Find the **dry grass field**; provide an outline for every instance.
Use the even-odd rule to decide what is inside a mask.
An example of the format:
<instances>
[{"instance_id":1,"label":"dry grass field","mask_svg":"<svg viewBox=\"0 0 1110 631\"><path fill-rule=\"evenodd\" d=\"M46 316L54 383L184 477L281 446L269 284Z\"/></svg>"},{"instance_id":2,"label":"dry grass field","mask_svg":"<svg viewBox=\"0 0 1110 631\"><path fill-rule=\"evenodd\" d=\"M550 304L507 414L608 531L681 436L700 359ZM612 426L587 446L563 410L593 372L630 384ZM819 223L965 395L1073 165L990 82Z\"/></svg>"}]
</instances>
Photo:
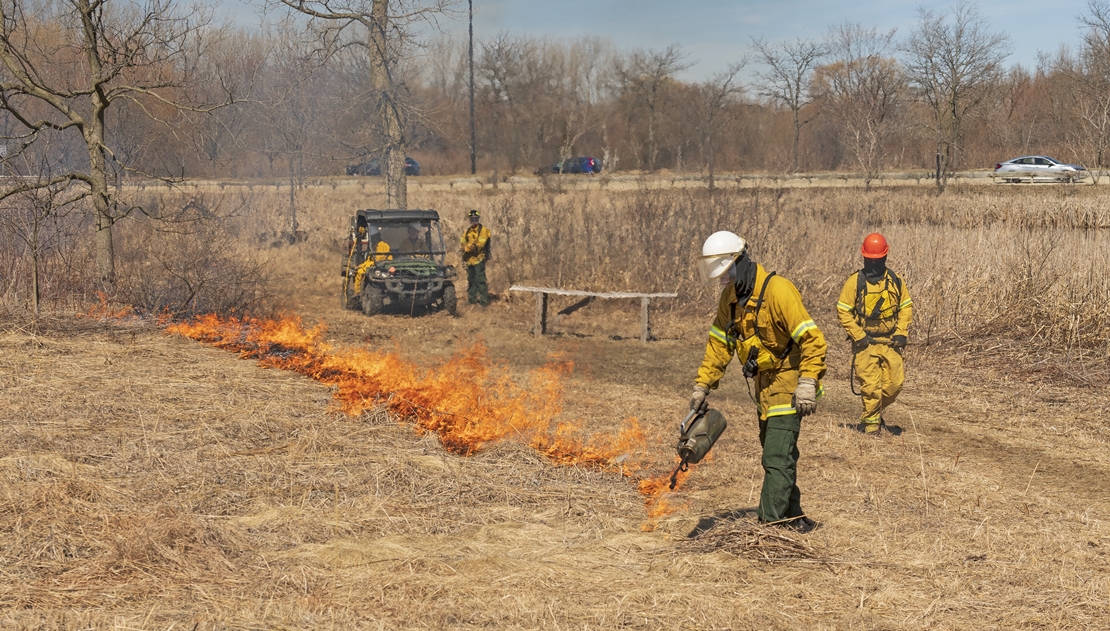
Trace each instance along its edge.
<instances>
[{"instance_id":1,"label":"dry grass field","mask_svg":"<svg viewBox=\"0 0 1110 631\"><path fill-rule=\"evenodd\" d=\"M413 187L411 204L441 210L448 240L457 238L467 208L481 208L497 239L489 273L496 301L487 310L463 305L459 319L443 314L367 316L338 308L344 217L381 199L365 181L337 180L299 191L303 243L277 246L289 189L208 185L183 192L199 202L237 197L252 236L249 249L269 261L283 326L258 322L249 335L223 321L169 330L150 318L118 317L95 310L32 321L10 314L0 326L0 559L0 627L18 629L1105 629L1110 623L1110 455L1106 378L1110 209L1096 187L968 187L937 196L924 187L777 189L608 191L586 187ZM750 239L758 259L796 282L830 343L827 397L802 426L799 475L803 506L822 528L805 536L756 526L754 514L761 478L756 425L741 374L732 371L710 400L731 422L709 461L695 467L674 494L659 496L642 483L670 474L675 437L716 299L697 285L690 256L708 231L731 227ZM847 380L847 350L832 313L841 281L855 266L859 239L873 227L885 231L894 249L890 262L909 282L918 312L907 356L907 390L888 416L893 431L876 440L854 431L859 406ZM654 307L655 342L640 344L638 304L601 302L553 320L548 337L531 336L532 299L507 291L516 282L588 289L678 291L680 298Z\"/></svg>"}]
</instances>

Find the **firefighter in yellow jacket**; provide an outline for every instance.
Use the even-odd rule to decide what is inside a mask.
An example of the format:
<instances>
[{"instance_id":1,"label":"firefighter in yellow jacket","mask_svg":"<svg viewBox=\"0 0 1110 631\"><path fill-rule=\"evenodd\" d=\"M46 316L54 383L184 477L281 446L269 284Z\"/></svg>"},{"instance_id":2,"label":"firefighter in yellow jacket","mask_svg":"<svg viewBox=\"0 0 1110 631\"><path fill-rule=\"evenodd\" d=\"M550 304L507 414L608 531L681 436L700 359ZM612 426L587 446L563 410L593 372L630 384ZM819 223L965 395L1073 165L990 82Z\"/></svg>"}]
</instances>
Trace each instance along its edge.
<instances>
[{"instance_id":1,"label":"firefighter in yellow jacket","mask_svg":"<svg viewBox=\"0 0 1110 631\"><path fill-rule=\"evenodd\" d=\"M805 516L800 505L800 492L796 483L797 443L802 418L816 411L818 398L824 393L820 382L826 371L825 357L827 345L823 335L805 309L799 292L790 281L766 270L749 258L744 241L734 233L722 231L710 236L703 245L699 266L704 281L717 280L722 286L717 314L710 330L703 360L698 372L690 405L693 410L703 411L708 408L706 398L710 391L717 388L734 353L743 364L744 377L754 379L764 477L757 514L760 522L783 524L805 533L817 527L817 523Z\"/></svg>"},{"instance_id":2,"label":"firefighter in yellow jacket","mask_svg":"<svg viewBox=\"0 0 1110 631\"><path fill-rule=\"evenodd\" d=\"M361 291L362 280L369 269L379 263L392 260L390 245L381 238L380 229L372 226L367 234L360 234L360 241L358 246L361 251L371 252L375 254L368 253L365 260L355 270L353 287L354 295L357 296Z\"/></svg>"},{"instance_id":3,"label":"firefighter in yellow jacket","mask_svg":"<svg viewBox=\"0 0 1110 631\"><path fill-rule=\"evenodd\" d=\"M468 302L472 304L477 303L484 307L488 307L490 303L485 266L490 257L490 243L491 235L490 230L480 223L480 213L476 210L469 210L468 217L470 225L460 239L460 243L463 249L463 261L467 271L468 289Z\"/></svg>"},{"instance_id":4,"label":"firefighter in yellow jacket","mask_svg":"<svg viewBox=\"0 0 1110 631\"><path fill-rule=\"evenodd\" d=\"M864 409L861 419L862 428L865 433L878 435L884 423L883 411L895 401L904 384L904 368L901 354L907 343L908 328L912 319L912 300L905 282L885 266L889 248L885 238L880 233L872 233L865 238L861 250L864 260L863 269L849 276L844 285L837 304L839 322L848 334L853 346L853 371L860 388Z\"/></svg>"}]
</instances>

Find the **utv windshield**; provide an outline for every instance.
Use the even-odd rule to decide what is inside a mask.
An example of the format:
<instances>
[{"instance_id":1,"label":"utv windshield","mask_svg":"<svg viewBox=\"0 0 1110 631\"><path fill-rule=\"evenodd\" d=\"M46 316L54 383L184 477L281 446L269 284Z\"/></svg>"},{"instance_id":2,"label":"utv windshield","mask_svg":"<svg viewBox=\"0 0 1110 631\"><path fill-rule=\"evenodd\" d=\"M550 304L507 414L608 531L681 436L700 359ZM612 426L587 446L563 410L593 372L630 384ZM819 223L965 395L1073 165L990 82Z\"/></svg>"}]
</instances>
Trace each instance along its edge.
<instances>
[{"instance_id":1,"label":"utv windshield","mask_svg":"<svg viewBox=\"0 0 1110 631\"><path fill-rule=\"evenodd\" d=\"M424 259L431 260L438 265L444 265L445 248L440 230L438 221L430 220L415 220L403 222L383 222L376 226L380 232L381 240L387 244L394 260L413 259Z\"/></svg>"}]
</instances>

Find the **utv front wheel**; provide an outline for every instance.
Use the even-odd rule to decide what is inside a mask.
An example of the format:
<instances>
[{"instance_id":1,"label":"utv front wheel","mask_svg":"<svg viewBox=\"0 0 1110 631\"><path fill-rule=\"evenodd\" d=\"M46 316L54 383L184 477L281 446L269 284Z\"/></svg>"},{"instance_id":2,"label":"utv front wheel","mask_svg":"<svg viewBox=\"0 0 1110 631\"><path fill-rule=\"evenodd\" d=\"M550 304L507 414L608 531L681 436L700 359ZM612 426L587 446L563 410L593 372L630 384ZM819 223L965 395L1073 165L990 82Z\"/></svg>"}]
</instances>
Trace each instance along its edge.
<instances>
[{"instance_id":1,"label":"utv front wheel","mask_svg":"<svg viewBox=\"0 0 1110 631\"><path fill-rule=\"evenodd\" d=\"M361 306L361 302L358 295L355 294L354 289L354 284L353 279L347 279L342 289L341 302L341 307L346 310L349 309L359 309Z\"/></svg>"},{"instance_id":2,"label":"utv front wheel","mask_svg":"<svg viewBox=\"0 0 1110 631\"><path fill-rule=\"evenodd\" d=\"M458 315L456 291L454 285L448 285L444 287L442 301L442 307L450 314L454 316Z\"/></svg>"},{"instance_id":3,"label":"utv front wheel","mask_svg":"<svg viewBox=\"0 0 1110 631\"><path fill-rule=\"evenodd\" d=\"M384 302L384 298L381 289L368 285L363 287L361 295L361 301L362 311L367 315L376 315L382 313Z\"/></svg>"}]
</instances>

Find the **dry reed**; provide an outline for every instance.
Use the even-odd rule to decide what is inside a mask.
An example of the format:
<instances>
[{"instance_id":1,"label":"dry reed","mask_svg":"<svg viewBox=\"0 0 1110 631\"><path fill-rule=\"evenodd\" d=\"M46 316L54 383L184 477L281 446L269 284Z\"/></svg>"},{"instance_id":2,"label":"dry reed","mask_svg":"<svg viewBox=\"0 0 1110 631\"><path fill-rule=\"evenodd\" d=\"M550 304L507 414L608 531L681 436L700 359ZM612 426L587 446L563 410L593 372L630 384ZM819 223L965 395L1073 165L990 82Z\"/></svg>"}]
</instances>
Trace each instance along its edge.
<instances>
[{"instance_id":1,"label":"dry reed","mask_svg":"<svg viewBox=\"0 0 1110 631\"><path fill-rule=\"evenodd\" d=\"M468 208L479 208L495 236L490 272L493 291L506 299L512 284L533 284L591 290L678 292L679 300L659 305L663 312L698 313L713 300L712 291L699 286L692 262L705 235L716 229L734 230L750 242L755 259L798 285L812 314L828 329L835 329L834 305L843 279L860 266L858 247L864 234L882 230L893 246L889 264L907 281L915 300L917 327L914 342L960 347L984 338L1002 341L1019 340L1025 349L1082 363L1103 365L1110 354L1110 338L1102 324L1110 314L1110 253L1103 228L1110 227L1110 214L1099 187L1054 186L1038 187L967 185L939 195L925 186L887 186L866 194L854 188L660 188L656 180L645 179L614 186L602 180L543 188L507 185L451 189L444 181L421 182L411 193L412 205L440 209L450 259L458 263L455 244ZM317 282L340 283L337 270L350 214L356 208L373 207L380 194L368 180L328 180L299 192L298 222L308 242L297 252L272 255L309 257ZM242 244L279 245L289 222L288 192L278 187L252 186L223 188L197 186L189 195L228 195L242 210Z\"/></svg>"}]
</instances>

